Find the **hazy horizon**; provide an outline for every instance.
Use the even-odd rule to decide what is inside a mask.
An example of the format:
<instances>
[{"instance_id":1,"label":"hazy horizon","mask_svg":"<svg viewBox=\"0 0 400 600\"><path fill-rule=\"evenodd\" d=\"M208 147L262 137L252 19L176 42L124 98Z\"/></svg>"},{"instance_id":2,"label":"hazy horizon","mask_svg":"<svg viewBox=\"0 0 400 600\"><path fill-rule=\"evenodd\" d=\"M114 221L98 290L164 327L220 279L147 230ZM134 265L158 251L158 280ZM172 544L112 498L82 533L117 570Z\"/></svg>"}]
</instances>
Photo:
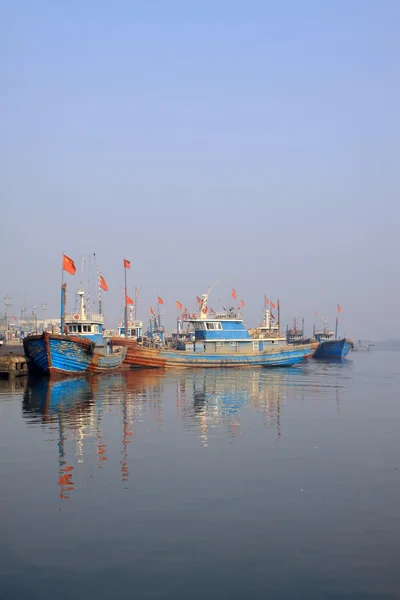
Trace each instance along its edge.
<instances>
[{"instance_id":1,"label":"hazy horizon","mask_svg":"<svg viewBox=\"0 0 400 600\"><path fill-rule=\"evenodd\" d=\"M261 2L237 3L131 2L72 4L15 2L2 6L0 46L3 58L0 68L4 92L0 98L2 134L0 144L2 213L1 246L2 251L0 313L4 312L4 296L12 296L10 314L19 317L21 308L48 303L47 316L58 316L62 252L73 258L79 267L81 256L94 253L110 290L102 296L107 327L116 327L123 297L123 256L131 260L128 283L132 298L135 285L141 288L138 315L145 323L160 294L167 327L173 328L178 313L174 303L179 300L193 313L197 296L219 277L209 304L216 309L229 303L232 287L245 303L244 320L250 328L262 318L264 294L282 306L282 327L291 324L294 310L304 317L306 333L311 335L315 312L326 315L334 329L337 304L342 307L339 330L343 336L380 340L400 338L397 271L399 159L399 3L387 0L379 3L358 0L323 3L308 0L300 3L289 1L276 5ZM79 287L79 276L66 275L70 297Z\"/></svg>"}]
</instances>

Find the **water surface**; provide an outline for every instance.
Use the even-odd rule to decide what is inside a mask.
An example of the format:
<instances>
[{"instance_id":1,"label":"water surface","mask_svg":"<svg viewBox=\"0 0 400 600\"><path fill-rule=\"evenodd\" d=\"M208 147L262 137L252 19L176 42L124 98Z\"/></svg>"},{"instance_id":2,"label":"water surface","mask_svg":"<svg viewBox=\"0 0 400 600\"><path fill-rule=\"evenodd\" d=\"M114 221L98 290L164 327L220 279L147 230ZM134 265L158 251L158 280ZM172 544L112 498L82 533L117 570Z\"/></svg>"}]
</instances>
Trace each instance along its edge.
<instances>
[{"instance_id":1,"label":"water surface","mask_svg":"<svg viewBox=\"0 0 400 600\"><path fill-rule=\"evenodd\" d=\"M51 384L42 379L0 383L0 599L136 598L140 599L336 599L400 598L400 434L400 353L396 352L352 353L345 363L312 362L290 369L146 371L75 379Z\"/></svg>"}]
</instances>

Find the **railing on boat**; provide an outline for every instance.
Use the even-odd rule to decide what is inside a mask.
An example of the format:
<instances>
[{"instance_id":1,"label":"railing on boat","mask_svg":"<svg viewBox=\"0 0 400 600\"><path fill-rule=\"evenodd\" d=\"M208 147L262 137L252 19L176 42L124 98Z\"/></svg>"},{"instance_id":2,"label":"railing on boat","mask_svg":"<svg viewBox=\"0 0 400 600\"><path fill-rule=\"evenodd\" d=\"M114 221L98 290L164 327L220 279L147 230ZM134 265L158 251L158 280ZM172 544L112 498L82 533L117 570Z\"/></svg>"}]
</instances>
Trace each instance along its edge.
<instances>
[{"instance_id":1,"label":"railing on boat","mask_svg":"<svg viewBox=\"0 0 400 600\"><path fill-rule=\"evenodd\" d=\"M100 314L92 313L85 313L85 318L81 320L80 315L78 311L77 312L71 313L66 313L65 317L65 321L68 322L90 321L93 322L103 323L104 319L104 316ZM76 318L77 315L80 318Z\"/></svg>"},{"instance_id":2,"label":"railing on boat","mask_svg":"<svg viewBox=\"0 0 400 600\"><path fill-rule=\"evenodd\" d=\"M235 319L242 320L243 318L241 312L236 310L228 310L226 311L212 312L208 312L206 319L204 319L204 315L200 313L187 313L182 315L182 321L189 321L195 319L214 320Z\"/></svg>"}]
</instances>

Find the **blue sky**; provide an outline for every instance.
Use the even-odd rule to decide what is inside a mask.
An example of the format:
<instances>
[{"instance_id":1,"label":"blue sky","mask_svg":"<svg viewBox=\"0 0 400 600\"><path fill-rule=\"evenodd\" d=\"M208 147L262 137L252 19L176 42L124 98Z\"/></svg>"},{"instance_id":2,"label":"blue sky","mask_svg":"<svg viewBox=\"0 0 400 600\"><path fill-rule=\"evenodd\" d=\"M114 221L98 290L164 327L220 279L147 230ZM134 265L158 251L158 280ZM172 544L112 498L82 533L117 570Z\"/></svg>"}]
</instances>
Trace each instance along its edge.
<instances>
[{"instance_id":1,"label":"blue sky","mask_svg":"<svg viewBox=\"0 0 400 600\"><path fill-rule=\"evenodd\" d=\"M214 307L227 303L232 286L246 303L245 322L251 327L260 320L264 294L281 299L283 323L290 321L293 310L300 310L310 334L315 310L328 315L333 326L336 304L342 305L341 332L349 336L379 339L400 336L398 266L400 125L399 120L399 3L358 1L316 2L165 2L4 2L0 22L1 79L3 92L0 97L0 179L2 206L0 290L12 296L13 311L17 316L27 297L27 307L47 301L50 313L58 314L61 252L80 262L80 256L95 252L110 289L103 299L107 324L112 327L119 317L123 281L122 256L132 259L129 286L141 286L139 314L145 320L158 292L163 298L166 323L174 325L176 299L194 309L195 297L217 278L222 279L213 291ZM71 294L78 288L78 280L68 278Z\"/></svg>"}]
</instances>

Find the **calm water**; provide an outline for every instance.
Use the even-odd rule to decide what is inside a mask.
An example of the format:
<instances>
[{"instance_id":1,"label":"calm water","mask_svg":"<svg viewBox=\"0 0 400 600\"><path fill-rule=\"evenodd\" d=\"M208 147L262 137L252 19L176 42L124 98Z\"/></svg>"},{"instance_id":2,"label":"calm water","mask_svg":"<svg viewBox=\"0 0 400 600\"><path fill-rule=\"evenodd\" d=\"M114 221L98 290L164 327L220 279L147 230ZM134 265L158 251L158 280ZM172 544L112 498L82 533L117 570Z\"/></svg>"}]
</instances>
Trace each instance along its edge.
<instances>
[{"instance_id":1,"label":"calm water","mask_svg":"<svg viewBox=\"0 0 400 600\"><path fill-rule=\"evenodd\" d=\"M400 598L400 352L353 353L343 365L311 362L302 367L280 370L236 370L163 372L145 371L49 384L43 381L0 382L0 597L6 599L196 599L375 599Z\"/></svg>"}]
</instances>

